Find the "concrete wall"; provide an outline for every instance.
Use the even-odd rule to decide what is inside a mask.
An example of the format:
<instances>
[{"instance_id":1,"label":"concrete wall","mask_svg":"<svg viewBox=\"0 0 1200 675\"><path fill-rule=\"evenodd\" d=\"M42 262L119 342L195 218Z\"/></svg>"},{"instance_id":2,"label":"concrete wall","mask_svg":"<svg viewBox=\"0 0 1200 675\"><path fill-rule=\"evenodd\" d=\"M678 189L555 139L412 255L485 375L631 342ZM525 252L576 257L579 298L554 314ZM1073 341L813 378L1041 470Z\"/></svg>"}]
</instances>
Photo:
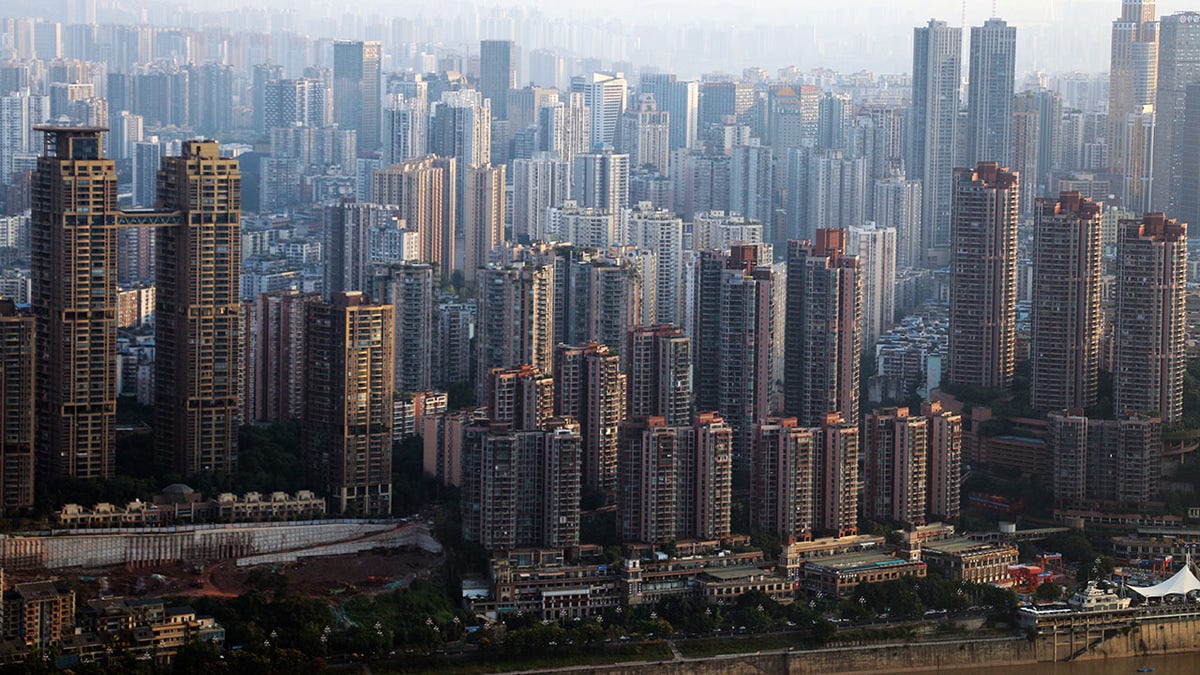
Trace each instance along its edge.
<instances>
[{"instance_id":1,"label":"concrete wall","mask_svg":"<svg viewBox=\"0 0 1200 675\"><path fill-rule=\"evenodd\" d=\"M349 541L396 528L394 522L334 520L299 523L266 523L207 526L183 526L175 528L133 528L122 530L58 532L44 535L0 536L0 567L11 569L128 566L147 565L178 560L211 561L259 555Z\"/></svg>"}]
</instances>

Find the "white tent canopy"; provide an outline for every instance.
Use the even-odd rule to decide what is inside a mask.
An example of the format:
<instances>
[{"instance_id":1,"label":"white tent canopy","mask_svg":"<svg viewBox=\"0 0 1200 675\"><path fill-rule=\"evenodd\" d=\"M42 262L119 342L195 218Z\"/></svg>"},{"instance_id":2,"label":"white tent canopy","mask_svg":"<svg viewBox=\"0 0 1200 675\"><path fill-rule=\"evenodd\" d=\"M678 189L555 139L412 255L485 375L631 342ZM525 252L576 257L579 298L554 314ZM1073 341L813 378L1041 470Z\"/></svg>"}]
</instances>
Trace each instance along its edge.
<instances>
[{"instance_id":1,"label":"white tent canopy","mask_svg":"<svg viewBox=\"0 0 1200 675\"><path fill-rule=\"evenodd\" d=\"M1191 570L1191 565L1185 565L1176 574L1167 580L1153 586L1143 587L1127 586L1128 590L1134 591L1145 598L1164 598L1170 595L1178 595L1185 596L1193 592L1200 591L1200 580Z\"/></svg>"}]
</instances>

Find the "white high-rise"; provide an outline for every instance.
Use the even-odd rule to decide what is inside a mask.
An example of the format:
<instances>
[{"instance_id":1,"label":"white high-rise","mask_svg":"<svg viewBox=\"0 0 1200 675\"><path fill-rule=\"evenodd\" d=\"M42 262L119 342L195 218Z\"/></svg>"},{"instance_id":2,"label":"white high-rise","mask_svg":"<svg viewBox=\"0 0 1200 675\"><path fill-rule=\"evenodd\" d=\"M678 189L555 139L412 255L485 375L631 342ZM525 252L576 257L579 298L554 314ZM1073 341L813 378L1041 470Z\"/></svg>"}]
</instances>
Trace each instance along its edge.
<instances>
[{"instance_id":1,"label":"white high-rise","mask_svg":"<svg viewBox=\"0 0 1200 675\"><path fill-rule=\"evenodd\" d=\"M617 127L627 105L627 84L623 73L607 73L595 72L588 75L574 76L571 81L571 92L584 94L584 104L591 109L591 145L613 145Z\"/></svg>"},{"instance_id":2,"label":"white high-rise","mask_svg":"<svg viewBox=\"0 0 1200 675\"><path fill-rule=\"evenodd\" d=\"M880 335L891 327L894 323L897 240L897 231L890 227L881 227L872 221L863 225L849 227L845 253L857 256L859 261L859 274L862 281L862 310L860 326L863 351L872 350Z\"/></svg>"}]
</instances>

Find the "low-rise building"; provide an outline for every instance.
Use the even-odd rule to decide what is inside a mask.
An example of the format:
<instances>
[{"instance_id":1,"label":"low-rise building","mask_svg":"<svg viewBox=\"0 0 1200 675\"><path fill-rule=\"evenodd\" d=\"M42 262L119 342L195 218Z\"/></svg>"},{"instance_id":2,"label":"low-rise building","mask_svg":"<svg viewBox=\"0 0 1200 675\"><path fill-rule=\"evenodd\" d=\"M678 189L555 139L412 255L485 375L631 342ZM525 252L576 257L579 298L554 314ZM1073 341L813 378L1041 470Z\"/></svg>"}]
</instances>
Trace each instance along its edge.
<instances>
[{"instance_id":1,"label":"low-rise building","mask_svg":"<svg viewBox=\"0 0 1200 675\"><path fill-rule=\"evenodd\" d=\"M802 589L810 593L832 598L840 598L852 593L859 584L892 581L907 576L922 578L926 576L927 564L918 558L910 559L898 557L879 551L862 551L806 561L800 570L799 582Z\"/></svg>"},{"instance_id":2,"label":"low-rise building","mask_svg":"<svg viewBox=\"0 0 1200 675\"><path fill-rule=\"evenodd\" d=\"M29 647L45 649L60 644L65 636L73 633L75 617L75 593L66 582L54 579L16 584L3 593L3 635L5 640L12 640Z\"/></svg>"},{"instance_id":3,"label":"low-rise building","mask_svg":"<svg viewBox=\"0 0 1200 675\"><path fill-rule=\"evenodd\" d=\"M1018 550L1014 545L1007 543L990 543L978 541L964 537L927 542L921 550L921 557L928 565L950 579L978 583L999 583L1009 579L1008 567L1018 563Z\"/></svg>"},{"instance_id":4,"label":"low-rise building","mask_svg":"<svg viewBox=\"0 0 1200 675\"><path fill-rule=\"evenodd\" d=\"M175 484L166 488L150 502L135 500L121 507L108 503L98 503L89 508L76 504L64 504L58 515L59 524L66 528L140 527L192 523L219 522L260 522L306 520L322 517L325 513L325 500L311 491L301 490L292 495L282 492L273 492L266 495L254 491L239 496L224 492L213 499L204 499L185 485Z\"/></svg>"}]
</instances>

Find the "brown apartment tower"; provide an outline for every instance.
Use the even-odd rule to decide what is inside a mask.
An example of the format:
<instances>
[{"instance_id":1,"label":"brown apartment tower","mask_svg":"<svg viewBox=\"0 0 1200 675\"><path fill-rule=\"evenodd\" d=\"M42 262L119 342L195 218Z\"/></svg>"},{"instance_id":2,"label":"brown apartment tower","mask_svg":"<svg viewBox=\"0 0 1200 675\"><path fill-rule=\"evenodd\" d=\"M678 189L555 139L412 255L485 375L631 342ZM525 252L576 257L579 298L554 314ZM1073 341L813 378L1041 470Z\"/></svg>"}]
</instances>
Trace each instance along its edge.
<instances>
[{"instance_id":1,"label":"brown apartment tower","mask_svg":"<svg viewBox=\"0 0 1200 675\"><path fill-rule=\"evenodd\" d=\"M19 309L11 299L0 297L0 514L11 514L17 510L33 506L34 473L34 401L35 397L34 356L36 342L34 316L30 313Z\"/></svg>"},{"instance_id":2,"label":"brown apartment tower","mask_svg":"<svg viewBox=\"0 0 1200 675\"><path fill-rule=\"evenodd\" d=\"M33 176L31 202L32 304L37 326L36 446L40 473L81 478L112 477L116 411L117 239L117 176L114 161L101 155L102 127L37 127L43 132L44 150Z\"/></svg>"},{"instance_id":3,"label":"brown apartment tower","mask_svg":"<svg viewBox=\"0 0 1200 675\"><path fill-rule=\"evenodd\" d=\"M393 350L393 306L372 303L359 291L333 293L329 302L309 304L305 412L302 422L302 441L306 460L331 498L332 512L376 516L390 515L392 491L391 470L394 365Z\"/></svg>"},{"instance_id":4,"label":"brown apartment tower","mask_svg":"<svg viewBox=\"0 0 1200 675\"><path fill-rule=\"evenodd\" d=\"M157 192L160 209L178 213L178 225L162 228L157 236L156 275L155 436L159 460L188 476L203 472L227 473L236 470L236 449L240 416L239 391L241 374L240 279L241 268L240 197L241 180L236 158L221 158L216 141L185 141L178 157L164 157L158 180Z\"/></svg>"},{"instance_id":5,"label":"brown apartment tower","mask_svg":"<svg viewBox=\"0 0 1200 675\"><path fill-rule=\"evenodd\" d=\"M1006 388L1011 384L1015 362L1015 320L1017 280L1017 237L1019 186L1017 174L992 162L980 162L976 169L955 169L954 178L953 215L951 223L951 256L952 266L949 323L949 364L946 381L956 384L987 388Z\"/></svg>"},{"instance_id":6,"label":"brown apartment tower","mask_svg":"<svg viewBox=\"0 0 1200 675\"><path fill-rule=\"evenodd\" d=\"M1037 199L1036 211L1032 305L1031 365L1032 369L1031 404L1039 410L1054 411L1092 406L1097 401L1101 325L1100 288L1101 258L1101 205L1076 192L1064 192L1056 199Z\"/></svg>"}]
</instances>

